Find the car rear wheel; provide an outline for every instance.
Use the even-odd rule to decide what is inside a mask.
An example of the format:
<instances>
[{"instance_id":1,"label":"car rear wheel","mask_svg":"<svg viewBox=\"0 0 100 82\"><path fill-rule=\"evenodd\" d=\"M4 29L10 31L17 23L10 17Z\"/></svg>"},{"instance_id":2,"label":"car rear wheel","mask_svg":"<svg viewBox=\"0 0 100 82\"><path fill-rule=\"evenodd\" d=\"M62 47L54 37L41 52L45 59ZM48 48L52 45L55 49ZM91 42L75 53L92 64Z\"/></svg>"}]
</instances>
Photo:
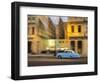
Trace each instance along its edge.
<instances>
[{"instance_id":1,"label":"car rear wheel","mask_svg":"<svg viewBox=\"0 0 100 82\"><path fill-rule=\"evenodd\" d=\"M59 55L58 58L61 59L63 58Z\"/></svg>"}]
</instances>

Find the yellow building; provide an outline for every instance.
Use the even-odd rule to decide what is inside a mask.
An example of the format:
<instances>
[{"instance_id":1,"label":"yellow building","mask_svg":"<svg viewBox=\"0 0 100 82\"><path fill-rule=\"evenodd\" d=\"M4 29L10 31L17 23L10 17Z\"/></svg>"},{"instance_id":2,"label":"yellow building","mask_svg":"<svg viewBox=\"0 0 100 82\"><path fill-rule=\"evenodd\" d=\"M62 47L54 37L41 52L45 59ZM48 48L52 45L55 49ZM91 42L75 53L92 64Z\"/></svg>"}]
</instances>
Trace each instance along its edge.
<instances>
[{"instance_id":1,"label":"yellow building","mask_svg":"<svg viewBox=\"0 0 100 82\"><path fill-rule=\"evenodd\" d=\"M81 57L87 57L88 52L87 51L88 44L87 37L87 28L88 30L87 25L87 17L68 17L68 20L65 26L65 39L66 39L68 43L67 44L68 48L69 48L75 51L76 52L81 54Z\"/></svg>"}]
</instances>

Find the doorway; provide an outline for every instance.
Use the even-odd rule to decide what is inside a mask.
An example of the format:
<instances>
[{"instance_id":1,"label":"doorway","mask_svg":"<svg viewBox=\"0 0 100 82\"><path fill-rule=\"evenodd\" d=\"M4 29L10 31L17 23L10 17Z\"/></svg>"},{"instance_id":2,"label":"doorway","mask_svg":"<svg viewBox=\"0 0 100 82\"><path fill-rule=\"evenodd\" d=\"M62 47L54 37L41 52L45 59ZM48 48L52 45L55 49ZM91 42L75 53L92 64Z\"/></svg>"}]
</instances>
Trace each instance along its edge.
<instances>
[{"instance_id":1,"label":"doorway","mask_svg":"<svg viewBox=\"0 0 100 82\"><path fill-rule=\"evenodd\" d=\"M82 41L78 41L78 53L81 54L82 54Z\"/></svg>"},{"instance_id":2,"label":"doorway","mask_svg":"<svg viewBox=\"0 0 100 82\"><path fill-rule=\"evenodd\" d=\"M71 48L74 52L75 50L75 41L71 41Z\"/></svg>"},{"instance_id":3,"label":"doorway","mask_svg":"<svg viewBox=\"0 0 100 82\"><path fill-rule=\"evenodd\" d=\"M28 41L28 53L32 53L31 47L32 43L31 41Z\"/></svg>"}]
</instances>

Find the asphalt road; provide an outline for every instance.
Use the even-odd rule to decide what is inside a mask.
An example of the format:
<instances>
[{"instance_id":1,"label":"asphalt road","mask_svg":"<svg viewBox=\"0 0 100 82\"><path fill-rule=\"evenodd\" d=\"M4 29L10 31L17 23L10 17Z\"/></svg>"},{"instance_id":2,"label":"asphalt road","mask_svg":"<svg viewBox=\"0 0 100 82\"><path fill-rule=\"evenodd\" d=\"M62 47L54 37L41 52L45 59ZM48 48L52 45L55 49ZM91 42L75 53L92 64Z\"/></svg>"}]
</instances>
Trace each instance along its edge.
<instances>
[{"instance_id":1,"label":"asphalt road","mask_svg":"<svg viewBox=\"0 0 100 82\"><path fill-rule=\"evenodd\" d=\"M51 55L45 55L41 54L43 55L29 55L28 58L28 66L43 66L56 65L70 65L83 64L87 64L87 58L86 57L82 58L74 59L57 59L55 56Z\"/></svg>"}]
</instances>

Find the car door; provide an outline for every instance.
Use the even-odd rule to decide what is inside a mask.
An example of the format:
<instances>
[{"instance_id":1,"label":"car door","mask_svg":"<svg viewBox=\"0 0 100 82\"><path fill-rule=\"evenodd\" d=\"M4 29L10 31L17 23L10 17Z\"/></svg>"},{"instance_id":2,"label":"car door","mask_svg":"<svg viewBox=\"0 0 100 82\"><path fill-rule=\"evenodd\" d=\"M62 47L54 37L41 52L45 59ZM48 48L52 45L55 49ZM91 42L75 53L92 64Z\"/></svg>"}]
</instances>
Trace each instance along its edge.
<instances>
[{"instance_id":1,"label":"car door","mask_svg":"<svg viewBox=\"0 0 100 82\"><path fill-rule=\"evenodd\" d=\"M74 53L70 52L70 56L71 58L75 58L77 55Z\"/></svg>"},{"instance_id":2,"label":"car door","mask_svg":"<svg viewBox=\"0 0 100 82\"><path fill-rule=\"evenodd\" d=\"M66 59L67 58L70 58L71 54L71 53L67 51L65 54Z\"/></svg>"},{"instance_id":3,"label":"car door","mask_svg":"<svg viewBox=\"0 0 100 82\"><path fill-rule=\"evenodd\" d=\"M73 58L74 56L74 55L71 51L70 53L70 57Z\"/></svg>"}]
</instances>

